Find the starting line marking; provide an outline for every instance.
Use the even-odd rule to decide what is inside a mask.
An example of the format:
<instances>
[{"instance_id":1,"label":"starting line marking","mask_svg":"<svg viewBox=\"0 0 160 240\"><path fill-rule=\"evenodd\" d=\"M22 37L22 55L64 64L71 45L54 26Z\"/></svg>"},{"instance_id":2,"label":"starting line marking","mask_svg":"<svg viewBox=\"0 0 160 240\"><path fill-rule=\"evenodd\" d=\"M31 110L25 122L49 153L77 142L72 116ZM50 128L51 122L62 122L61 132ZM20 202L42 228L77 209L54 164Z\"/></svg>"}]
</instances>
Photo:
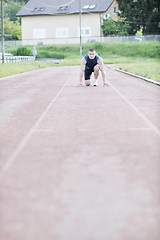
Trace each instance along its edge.
<instances>
[{"instance_id":1,"label":"starting line marking","mask_svg":"<svg viewBox=\"0 0 160 240\"><path fill-rule=\"evenodd\" d=\"M127 130L132 131L148 131L148 130L152 131L154 129L148 128L130 128Z\"/></svg>"}]
</instances>

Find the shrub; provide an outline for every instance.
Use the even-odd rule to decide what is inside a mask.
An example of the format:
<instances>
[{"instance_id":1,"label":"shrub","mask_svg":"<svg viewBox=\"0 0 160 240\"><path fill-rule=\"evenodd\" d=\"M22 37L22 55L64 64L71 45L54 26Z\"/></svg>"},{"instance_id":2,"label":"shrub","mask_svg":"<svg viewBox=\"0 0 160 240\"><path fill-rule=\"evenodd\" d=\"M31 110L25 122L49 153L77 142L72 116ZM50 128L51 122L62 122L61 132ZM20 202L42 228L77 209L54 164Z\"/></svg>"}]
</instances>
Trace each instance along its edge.
<instances>
[{"instance_id":1,"label":"shrub","mask_svg":"<svg viewBox=\"0 0 160 240\"><path fill-rule=\"evenodd\" d=\"M25 47L21 47L17 48L17 49L12 51L11 53L14 55L19 56L31 56L32 55L32 51L29 49Z\"/></svg>"},{"instance_id":2,"label":"shrub","mask_svg":"<svg viewBox=\"0 0 160 240\"><path fill-rule=\"evenodd\" d=\"M42 50L40 51L37 50L37 58L51 58L60 59L64 59L65 57L66 56L62 53L55 52Z\"/></svg>"},{"instance_id":3,"label":"shrub","mask_svg":"<svg viewBox=\"0 0 160 240\"><path fill-rule=\"evenodd\" d=\"M15 39L16 40L20 40L21 38L21 28L20 24L18 20L15 22L10 21L7 17L5 20L4 18L4 30L5 34L8 34L12 36L6 36L5 39L7 40L11 40ZM1 22L0 25L1 27Z\"/></svg>"}]
</instances>

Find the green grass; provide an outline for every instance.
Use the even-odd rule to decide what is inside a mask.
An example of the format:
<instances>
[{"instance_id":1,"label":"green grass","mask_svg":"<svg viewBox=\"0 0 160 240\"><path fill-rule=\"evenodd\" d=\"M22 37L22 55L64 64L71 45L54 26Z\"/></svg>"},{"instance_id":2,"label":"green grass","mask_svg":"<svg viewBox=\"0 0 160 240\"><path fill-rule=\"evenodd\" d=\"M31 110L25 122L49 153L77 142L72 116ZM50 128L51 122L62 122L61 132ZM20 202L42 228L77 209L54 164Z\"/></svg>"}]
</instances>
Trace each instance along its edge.
<instances>
[{"instance_id":1,"label":"green grass","mask_svg":"<svg viewBox=\"0 0 160 240\"><path fill-rule=\"evenodd\" d=\"M151 41L147 42L133 42L111 43L113 42L105 43L96 43L98 42L87 44L83 44L82 48L83 50L83 55L87 53L89 48L94 48L98 54L104 58L108 58L108 56L130 57L159 58L160 58L160 43L155 41ZM52 46L37 46L36 48L38 53L37 58L49 58L70 59L79 57L79 45L64 45L56 46L50 45ZM13 54L18 47L9 47L8 45L8 51ZM32 50L33 48L32 46L28 46L26 47L28 50Z\"/></svg>"},{"instance_id":2,"label":"green grass","mask_svg":"<svg viewBox=\"0 0 160 240\"><path fill-rule=\"evenodd\" d=\"M25 72L32 71L34 70L43 68L56 66L55 64L51 64L41 63L36 61L34 62L17 63L10 63L0 64L0 77L3 77L12 75Z\"/></svg>"},{"instance_id":3,"label":"green grass","mask_svg":"<svg viewBox=\"0 0 160 240\"><path fill-rule=\"evenodd\" d=\"M156 80L156 81L160 82L160 61L151 59L153 60L147 59L149 60L140 59L135 62L115 64L112 66L114 67L134 74L137 75L150 79Z\"/></svg>"},{"instance_id":4,"label":"green grass","mask_svg":"<svg viewBox=\"0 0 160 240\"><path fill-rule=\"evenodd\" d=\"M113 42L105 43L97 43L83 44L82 48L83 50L83 55L87 53L89 48L94 48L98 54L102 57L105 64L114 64L114 67L139 75L159 81L160 81L160 72L159 70L160 66L159 62L160 56L160 42L152 41L147 42L133 42L111 43ZM80 65L79 49L79 45L62 45L60 46L37 46L36 48L38 53L37 58L57 58L61 60L59 66L65 66ZM29 71L41 68L53 66L58 66L54 64L42 63L37 61L33 63L26 63L6 64L5 63L3 67L0 63L0 77L23 72ZM18 47L8 47L8 52L13 53ZM27 49L32 51L33 47L32 46L28 46Z\"/></svg>"}]
</instances>

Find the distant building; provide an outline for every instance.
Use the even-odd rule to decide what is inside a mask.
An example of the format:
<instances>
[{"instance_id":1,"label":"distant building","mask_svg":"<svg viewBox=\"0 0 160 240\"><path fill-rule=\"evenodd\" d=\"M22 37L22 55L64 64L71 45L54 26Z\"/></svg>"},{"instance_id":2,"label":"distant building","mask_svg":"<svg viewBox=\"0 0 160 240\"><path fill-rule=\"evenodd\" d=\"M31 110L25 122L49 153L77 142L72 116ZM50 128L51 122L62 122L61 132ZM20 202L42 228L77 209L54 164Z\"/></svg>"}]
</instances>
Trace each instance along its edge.
<instances>
[{"instance_id":1,"label":"distant building","mask_svg":"<svg viewBox=\"0 0 160 240\"><path fill-rule=\"evenodd\" d=\"M22 41L26 44L28 40L28 44L42 44L73 43L77 43L79 38L80 33L79 6L80 0L29 0L27 4L17 13L17 16L21 17L22 23ZM102 36L101 26L106 15L109 16L116 21L118 18L117 14L118 8L118 4L116 0L81 0L81 34L83 42L99 40Z\"/></svg>"}]
</instances>

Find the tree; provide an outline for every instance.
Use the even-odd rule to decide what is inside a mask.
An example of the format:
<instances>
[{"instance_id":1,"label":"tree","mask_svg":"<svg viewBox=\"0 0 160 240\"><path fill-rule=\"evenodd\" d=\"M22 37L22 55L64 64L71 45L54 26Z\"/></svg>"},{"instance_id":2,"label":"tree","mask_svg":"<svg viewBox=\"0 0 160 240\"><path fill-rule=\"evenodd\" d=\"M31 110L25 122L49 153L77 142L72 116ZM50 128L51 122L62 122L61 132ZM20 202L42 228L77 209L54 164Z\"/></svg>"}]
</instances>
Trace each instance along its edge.
<instances>
[{"instance_id":1,"label":"tree","mask_svg":"<svg viewBox=\"0 0 160 240\"><path fill-rule=\"evenodd\" d=\"M119 9L120 11L119 16L125 19L125 21L129 24L131 28L130 30L130 34L136 34L136 32L142 28L143 35L144 34L160 34L160 29L159 25L160 19L160 14L159 12L160 8L160 4L159 0L117 0L117 1L119 5Z\"/></svg>"},{"instance_id":2,"label":"tree","mask_svg":"<svg viewBox=\"0 0 160 240\"><path fill-rule=\"evenodd\" d=\"M103 35L105 36L112 35L128 35L130 30L130 26L126 23L122 20L124 19L119 19L117 22L112 19L113 18L107 18L109 19L105 19L104 18L103 23L101 27L103 31Z\"/></svg>"},{"instance_id":3,"label":"tree","mask_svg":"<svg viewBox=\"0 0 160 240\"><path fill-rule=\"evenodd\" d=\"M28 0L3 0L4 18L4 33L7 35L13 35L10 37L5 37L6 40L10 40L13 39L18 40L16 39L21 39L21 31L20 22L20 18L16 17L17 12L23 7ZM1 21L0 23L0 35L1 33Z\"/></svg>"},{"instance_id":4,"label":"tree","mask_svg":"<svg viewBox=\"0 0 160 240\"><path fill-rule=\"evenodd\" d=\"M18 0L12 1L7 1L9 0L5 1L4 2L3 6L4 10L4 18L9 18L10 20L15 22L16 20L17 22L17 18L16 15L19 10L24 6L26 1L22 0L23 1Z\"/></svg>"},{"instance_id":5,"label":"tree","mask_svg":"<svg viewBox=\"0 0 160 240\"><path fill-rule=\"evenodd\" d=\"M25 2L25 4L30 0L3 0L3 2L9 2L7 3L12 2L14 2L12 3L16 2L20 3Z\"/></svg>"},{"instance_id":6,"label":"tree","mask_svg":"<svg viewBox=\"0 0 160 240\"><path fill-rule=\"evenodd\" d=\"M20 24L18 20L15 22L10 21L9 19L5 18L4 21L4 34L7 35L12 35L4 38L7 40L12 40L10 39L19 40L21 39L21 28ZM0 35L1 33L1 21L0 23Z\"/></svg>"}]
</instances>

